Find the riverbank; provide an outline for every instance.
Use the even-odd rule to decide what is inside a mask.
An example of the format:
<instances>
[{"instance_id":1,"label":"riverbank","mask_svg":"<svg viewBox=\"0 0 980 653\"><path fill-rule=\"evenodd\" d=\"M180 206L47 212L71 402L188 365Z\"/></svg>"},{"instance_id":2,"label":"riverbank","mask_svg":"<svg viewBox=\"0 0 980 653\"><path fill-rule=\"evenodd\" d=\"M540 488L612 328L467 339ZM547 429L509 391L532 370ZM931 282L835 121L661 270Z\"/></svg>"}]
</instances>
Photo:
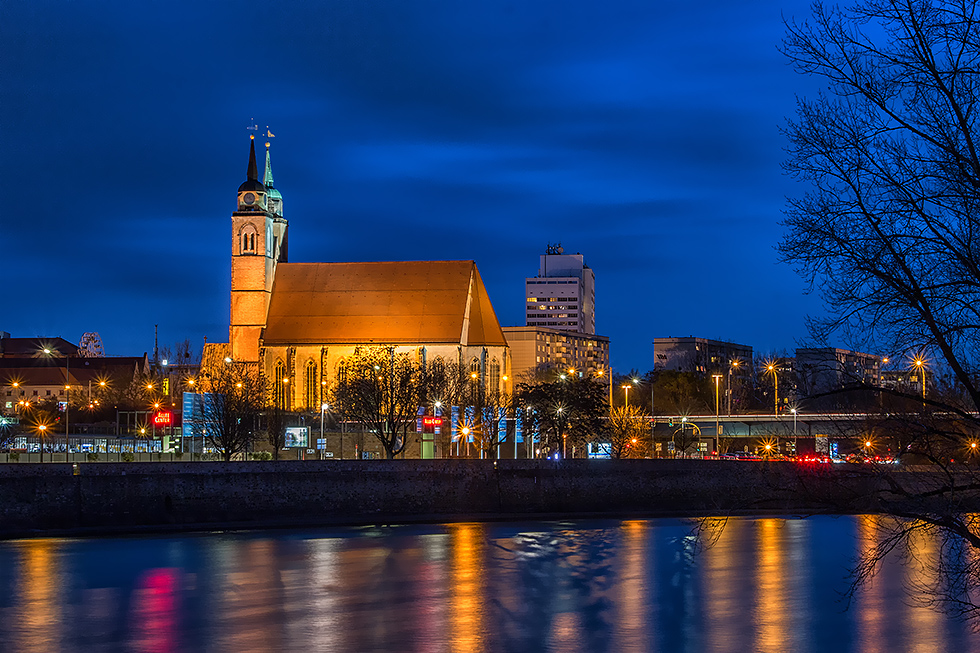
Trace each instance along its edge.
<instances>
[{"instance_id":1,"label":"riverbank","mask_svg":"<svg viewBox=\"0 0 980 653\"><path fill-rule=\"evenodd\" d=\"M0 464L0 538L77 534L232 529L475 520L768 514L879 513L887 479L871 466L734 461L669 460L582 460L550 461L399 460L393 461L296 461L225 463L144 463ZM927 468L895 469L888 472L907 486L938 486L943 478ZM963 498L980 505L976 496Z\"/></svg>"}]
</instances>

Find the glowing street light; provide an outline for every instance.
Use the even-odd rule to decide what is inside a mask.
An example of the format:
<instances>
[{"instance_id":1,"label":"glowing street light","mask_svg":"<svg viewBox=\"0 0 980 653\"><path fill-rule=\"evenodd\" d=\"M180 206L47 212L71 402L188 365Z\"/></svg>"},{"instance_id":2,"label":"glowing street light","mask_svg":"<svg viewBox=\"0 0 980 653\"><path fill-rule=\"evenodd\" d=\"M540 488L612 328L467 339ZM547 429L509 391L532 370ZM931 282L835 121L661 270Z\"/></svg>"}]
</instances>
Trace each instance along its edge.
<instances>
[{"instance_id":1,"label":"glowing street light","mask_svg":"<svg viewBox=\"0 0 980 653\"><path fill-rule=\"evenodd\" d=\"M731 361L728 371L728 375L726 391L728 401L727 412L730 417L732 414L731 404L732 402L732 372L740 366L741 361L738 358Z\"/></svg>"},{"instance_id":2,"label":"glowing street light","mask_svg":"<svg viewBox=\"0 0 980 653\"><path fill-rule=\"evenodd\" d=\"M720 381L723 375L719 374L713 374L712 377L714 380L716 393L716 432L715 430L716 437L720 435L719 396Z\"/></svg>"},{"instance_id":3,"label":"glowing street light","mask_svg":"<svg viewBox=\"0 0 980 653\"><path fill-rule=\"evenodd\" d=\"M912 362L915 368L920 372L921 376L923 407L925 407L926 391L926 385L925 370L926 364L924 358L921 356L916 356Z\"/></svg>"},{"instance_id":4,"label":"glowing street light","mask_svg":"<svg viewBox=\"0 0 980 653\"><path fill-rule=\"evenodd\" d=\"M778 415L778 369L774 363L769 363L766 368L767 372L772 374L774 379L774 416Z\"/></svg>"},{"instance_id":5,"label":"glowing street light","mask_svg":"<svg viewBox=\"0 0 980 653\"><path fill-rule=\"evenodd\" d=\"M625 393L625 407L628 408L628 393L630 389L632 386L629 384L625 384L621 386L624 389Z\"/></svg>"},{"instance_id":6,"label":"glowing street light","mask_svg":"<svg viewBox=\"0 0 980 653\"><path fill-rule=\"evenodd\" d=\"M48 428L46 424L37 424L36 428L39 438L41 441L41 462L43 462L43 448L45 436ZM51 462L53 462L53 449L51 455Z\"/></svg>"}]
</instances>

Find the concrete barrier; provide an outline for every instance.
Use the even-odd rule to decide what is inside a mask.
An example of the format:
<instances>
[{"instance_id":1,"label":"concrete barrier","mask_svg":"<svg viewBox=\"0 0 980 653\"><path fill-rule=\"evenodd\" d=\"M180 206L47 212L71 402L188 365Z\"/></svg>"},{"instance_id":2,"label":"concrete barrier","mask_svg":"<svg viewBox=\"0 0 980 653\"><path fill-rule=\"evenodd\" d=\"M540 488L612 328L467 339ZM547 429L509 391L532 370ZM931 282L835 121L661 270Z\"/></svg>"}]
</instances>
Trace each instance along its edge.
<instances>
[{"instance_id":1,"label":"concrete barrier","mask_svg":"<svg viewBox=\"0 0 980 653\"><path fill-rule=\"evenodd\" d=\"M803 465L785 462L668 460L589 460L543 461L398 460L394 461L360 461L209 463L144 463L16 464L0 465L0 538L37 534L219 528L249 528L361 523L503 518L665 516L771 512L877 512L883 481L868 465ZM937 481L930 470L914 477Z\"/></svg>"}]
</instances>

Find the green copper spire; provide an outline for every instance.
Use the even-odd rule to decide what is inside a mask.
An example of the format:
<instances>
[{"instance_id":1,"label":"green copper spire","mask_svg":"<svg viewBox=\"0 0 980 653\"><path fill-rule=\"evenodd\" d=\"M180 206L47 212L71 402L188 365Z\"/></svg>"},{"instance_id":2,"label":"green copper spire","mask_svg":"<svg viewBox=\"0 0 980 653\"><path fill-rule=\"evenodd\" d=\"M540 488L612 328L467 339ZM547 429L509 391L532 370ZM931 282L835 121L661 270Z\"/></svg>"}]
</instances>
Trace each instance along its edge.
<instances>
[{"instance_id":1,"label":"green copper spire","mask_svg":"<svg viewBox=\"0 0 980 653\"><path fill-rule=\"evenodd\" d=\"M270 147L270 141L265 143L266 148L265 169L263 182L266 187L270 189L274 187L274 180L271 166Z\"/></svg>"}]
</instances>

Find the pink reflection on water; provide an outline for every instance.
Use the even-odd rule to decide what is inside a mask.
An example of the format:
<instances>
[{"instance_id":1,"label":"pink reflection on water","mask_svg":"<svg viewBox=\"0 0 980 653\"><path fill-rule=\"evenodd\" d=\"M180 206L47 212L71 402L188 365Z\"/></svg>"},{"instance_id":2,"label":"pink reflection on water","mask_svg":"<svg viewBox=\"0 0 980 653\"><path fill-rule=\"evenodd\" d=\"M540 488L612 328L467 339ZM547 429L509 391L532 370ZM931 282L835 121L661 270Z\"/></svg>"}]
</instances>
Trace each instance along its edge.
<instances>
[{"instance_id":1,"label":"pink reflection on water","mask_svg":"<svg viewBox=\"0 0 980 653\"><path fill-rule=\"evenodd\" d=\"M180 580L180 570L172 568L157 568L144 571L138 581L132 597L131 624L133 650L149 653L167 653L180 650L177 635L179 631L178 615Z\"/></svg>"}]
</instances>

